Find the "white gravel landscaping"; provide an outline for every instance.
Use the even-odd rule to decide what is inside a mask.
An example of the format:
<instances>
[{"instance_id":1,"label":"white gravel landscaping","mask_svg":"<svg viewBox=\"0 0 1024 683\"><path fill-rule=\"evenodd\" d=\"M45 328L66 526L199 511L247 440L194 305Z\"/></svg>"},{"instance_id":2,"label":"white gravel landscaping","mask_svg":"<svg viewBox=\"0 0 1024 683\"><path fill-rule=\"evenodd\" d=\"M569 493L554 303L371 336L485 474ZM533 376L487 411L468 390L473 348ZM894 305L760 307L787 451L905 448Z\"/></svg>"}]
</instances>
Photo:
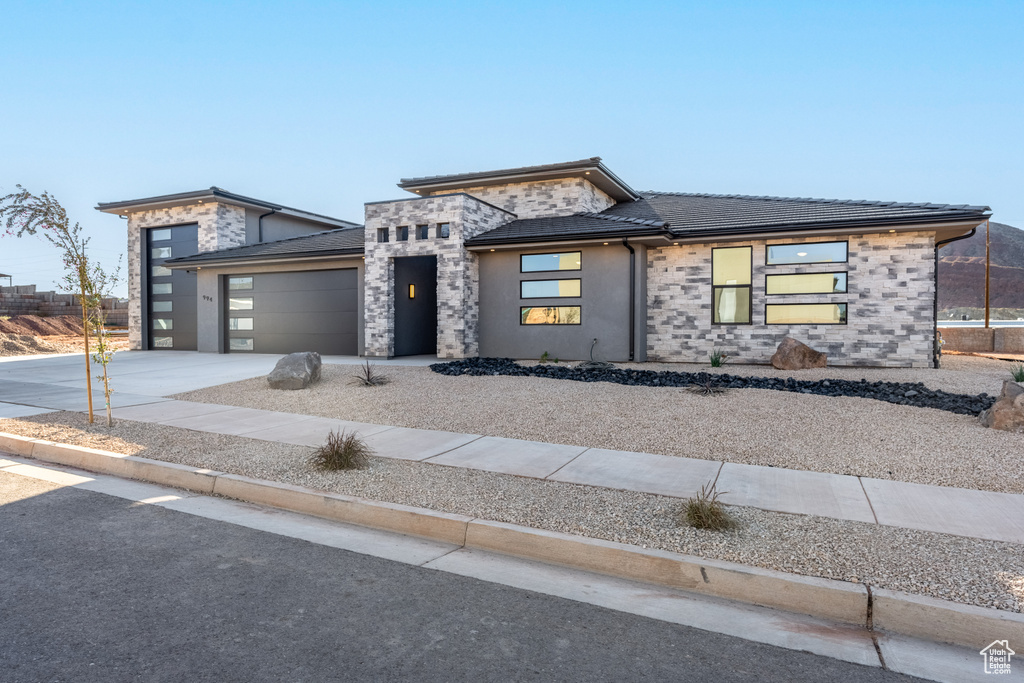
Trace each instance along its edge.
<instances>
[{"instance_id":1,"label":"white gravel landscaping","mask_svg":"<svg viewBox=\"0 0 1024 683\"><path fill-rule=\"evenodd\" d=\"M122 420L111 429L98 425L89 427L79 413L57 413L0 421L2 431L300 485L330 491L706 557L801 574L856 582L982 606L1024 613L1024 546L824 518L768 512L749 508L729 508L739 527L729 532L702 531L678 525L682 501L673 498L560 483L429 464L373 458L370 470L326 474L312 469L306 462L313 449Z\"/></svg>"},{"instance_id":2,"label":"white gravel landscaping","mask_svg":"<svg viewBox=\"0 0 1024 683\"><path fill-rule=\"evenodd\" d=\"M324 365L322 382L303 391L271 391L262 377L176 395L177 399L312 415L380 424L506 437L588 447L634 451L1014 493L1024 493L1024 436L983 428L975 418L934 409L895 405L870 399L820 396L756 389L739 389L715 396L699 396L681 388L625 386L601 382L588 383L533 377L439 375L424 367L379 367L393 381L381 387L352 386L348 379L358 370L355 366ZM787 373L767 366L729 366L714 370L707 366L646 364L647 369L699 370L814 380L828 378L921 382L931 388L958 393L999 393L1003 379L1009 379L1010 363L984 358L947 356L942 369L829 368Z\"/></svg>"}]
</instances>

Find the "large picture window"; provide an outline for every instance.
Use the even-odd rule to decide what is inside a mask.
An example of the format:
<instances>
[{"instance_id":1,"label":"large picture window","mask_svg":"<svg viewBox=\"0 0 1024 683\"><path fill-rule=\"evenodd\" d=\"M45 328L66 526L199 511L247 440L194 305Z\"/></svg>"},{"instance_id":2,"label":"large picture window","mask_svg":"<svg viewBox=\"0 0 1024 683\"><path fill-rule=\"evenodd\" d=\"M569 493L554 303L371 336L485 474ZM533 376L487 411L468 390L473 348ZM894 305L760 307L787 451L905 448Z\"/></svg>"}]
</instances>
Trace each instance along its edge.
<instances>
[{"instance_id":1,"label":"large picture window","mask_svg":"<svg viewBox=\"0 0 1024 683\"><path fill-rule=\"evenodd\" d=\"M741 247L713 248L712 256L713 324L751 324L751 299L752 247Z\"/></svg>"},{"instance_id":2,"label":"large picture window","mask_svg":"<svg viewBox=\"0 0 1024 683\"><path fill-rule=\"evenodd\" d=\"M807 304L766 304L766 324L810 324L814 325L827 324L847 324L847 303L811 303Z\"/></svg>"},{"instance_id":3,"label":"large picture window","mask_svg":"<svg viewBox=\"0 0 1024 683\"><path fill-rule=\"evenodd\" d=\"M521 325L581 325L581 306L573 306L535 307L523 306L521 310Z\"/></svg>"},{"instance_id":4,"label":"large picture window","mask_svg":"<svg viewBox=\"0 0 1024 683\"><path fill-rule=\"evenodd\" d=\"M581 279L574 279L538 280L527 280L521 282L521 298L525 299L532 298L550 298L581 297Z\"/></svg>"},{"instance_id":5,"label":"large picture window","mask_svg":"<svg viewBox=\"0 0 1024 683\"><path fill-rule=\"evenodd\" d=\"M529 254L521 255L521 272L539 272L573 270L581 270L581 251L541 254Z\"/></svg>"},{"instance_id":6,"label":"large picture window","mask_svg":"<svg viewBox=\"0 0 1024 683\"><path fill-rule=\"evenodd\" d=\"M807 243L779 245L768 245L766 253L766 265L772 265L828 263L844 263L848 261L848 245L847 241L837 242Z\"/></svg>"}]
</instances>

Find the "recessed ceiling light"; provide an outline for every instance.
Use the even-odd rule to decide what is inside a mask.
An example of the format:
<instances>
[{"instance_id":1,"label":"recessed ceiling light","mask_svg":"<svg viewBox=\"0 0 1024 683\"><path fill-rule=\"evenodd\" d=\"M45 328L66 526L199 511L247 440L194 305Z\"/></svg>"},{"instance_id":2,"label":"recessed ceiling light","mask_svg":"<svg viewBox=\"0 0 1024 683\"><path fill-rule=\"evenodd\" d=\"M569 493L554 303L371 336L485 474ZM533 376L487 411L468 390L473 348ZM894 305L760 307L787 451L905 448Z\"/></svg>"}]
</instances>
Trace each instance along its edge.
<instances>
[{"instance_id":1,"label":"recessed ceiling light","mask_svg":"<svg viewBox=\"0 0 1024 683\"><path fill-rule=\"evenodd\" d=\"M678 242L674 242L673 244L674 246L678 246L679 244Z\"/></svg>"},{"instance_id":2,"label":"recessed ceiling light","mask_svg":"<svg viewBox=\"0 0 1024 683\"><path fill-rule=\"evenodd\" d=\"M605 245L606 245L610 244L607 242L602 243Z\"/></svg>"},{"instance_id":3,"label":"recessed ceiling light","mask_svg":"<svg viewBox=\"0 0 1024 683\"><path fill-rule=\"evenodd\" d=\"M585 175L589 175L591 173L588 171L584 173L587 174Z\"/></svg>"},{"instance_id":4,"label":"recessed ceiling light","mask_svg":"<svg viewBox=\"0 0 1024 683\"><path fill-rule=\"evenodd\" d=\"M889 232L892 233L896 232L896 230L894 229L890 229Z\"/></svg>"},{"instance_id":5,"label":"recessed ceiling light","mask_svg":"<svg viewBox=\"0 0 1024 683\"><path fill-rule=\"evenodd\" d=\"M491 252L493 252L496 250L494 249L490 249Z\"/></svg>"}]
</instances>

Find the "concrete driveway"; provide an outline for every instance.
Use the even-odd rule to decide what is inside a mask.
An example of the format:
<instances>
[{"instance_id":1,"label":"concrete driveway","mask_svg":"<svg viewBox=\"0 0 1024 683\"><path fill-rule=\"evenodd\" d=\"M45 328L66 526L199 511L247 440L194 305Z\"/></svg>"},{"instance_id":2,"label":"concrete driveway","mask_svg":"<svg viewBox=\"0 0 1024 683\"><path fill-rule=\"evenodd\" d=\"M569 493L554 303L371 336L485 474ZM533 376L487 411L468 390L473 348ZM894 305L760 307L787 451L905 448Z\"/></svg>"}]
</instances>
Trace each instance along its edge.
<instances>
[{"instance_id":1,"label":"concrete driveway","mask_svg":"<svg viewBox=\"0 0 1024 683\"><path fill-rule=\"evenodd\" d=\"M113 390L112 406L116 408L160 402L170 395L268 374L282 356L269 354L214 354L185 351L129 351L118 353L108 367ZM83 354L60 354L62 355L0 358L0 418L20 417L55 410L86 411L87 407ZM416 356L372 362L383 365L426 365L438 360L432 356ZM95 378L102 370L94 364L92 369L93 381L94 410L102 412L105 404L101 387ZM326 356L323 361L330 364L361 364L365 359L347 356Z\"/></svg>"}]
</instances>

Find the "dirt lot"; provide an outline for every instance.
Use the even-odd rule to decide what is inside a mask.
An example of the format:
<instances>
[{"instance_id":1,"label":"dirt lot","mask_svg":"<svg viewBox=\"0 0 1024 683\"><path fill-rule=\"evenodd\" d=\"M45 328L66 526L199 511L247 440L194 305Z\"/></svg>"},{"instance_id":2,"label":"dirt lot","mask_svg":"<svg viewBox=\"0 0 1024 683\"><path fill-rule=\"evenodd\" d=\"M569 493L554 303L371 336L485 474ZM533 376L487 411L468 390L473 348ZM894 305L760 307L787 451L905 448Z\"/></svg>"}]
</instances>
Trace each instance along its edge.
<instances>
[{"instance_id":1,"label":"dirt lot","mask_svg":"<svg viewBox=\"0 0 1024 683\"><path fill-rule=\"evenodd\" d=\"M65 316L43 317L28 315L24 316L0 317L0 356L12 356L57 353L68 353L84 351L84 342L82 320L74 316ZM111 338L111 345L118 350L128 349L128 341L126 335L117 335Z\"/></svg>"},{"instance_id":2,"label":"dirt lot","mask_svg":"<svg viewBox=\"0 0 1024 683\"><path fill-rule=\"evenodd\" d=\"M372 423L771 466L1012 493L1024 493L1024 435L982 428L976 418L934 409L895 405L865 398L830 397L745 388L714 396L699 396L681 388L624 386L600 382L587 383L532 377L438 375L424 367L381 367L392 383L372 388L351 385L354 366L324 365L322 382L304 391L274 391L262 377L177 395L178 399L296 413ZM1004 379L1010 379L1009 362L957 356L945 359L940 370L827 368L796 374L802 379L836 378L922 382L931 387L958 393L997 393ZM738 374L793 376L766 366L728 366L720 370Z\"/></svg>"}]
</instances>

